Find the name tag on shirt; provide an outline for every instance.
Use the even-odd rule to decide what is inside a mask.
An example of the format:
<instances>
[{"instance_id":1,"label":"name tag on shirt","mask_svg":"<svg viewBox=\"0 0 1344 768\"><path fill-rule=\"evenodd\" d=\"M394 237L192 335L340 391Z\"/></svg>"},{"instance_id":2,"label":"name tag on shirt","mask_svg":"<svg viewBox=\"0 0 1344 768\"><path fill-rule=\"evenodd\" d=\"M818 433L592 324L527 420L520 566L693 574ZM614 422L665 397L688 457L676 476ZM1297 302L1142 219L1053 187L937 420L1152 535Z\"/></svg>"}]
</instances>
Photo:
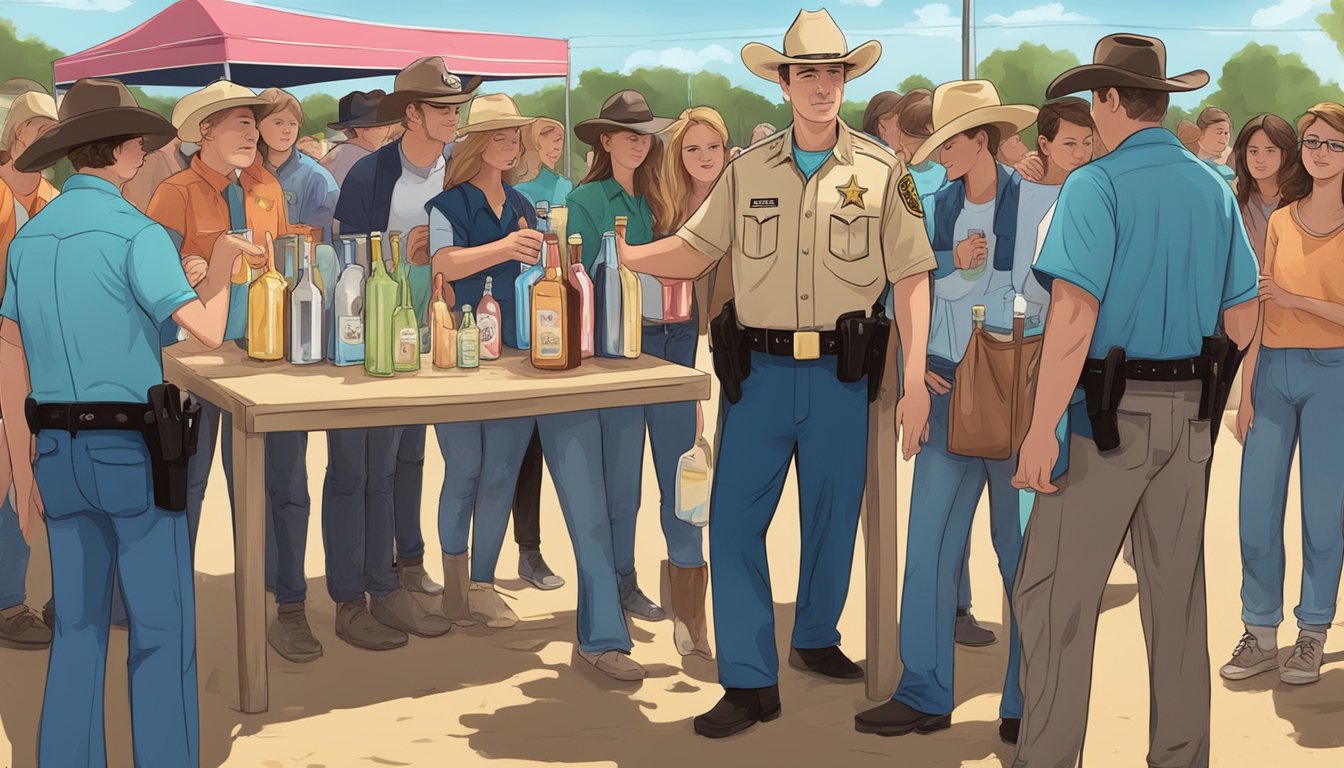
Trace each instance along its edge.
<instances>
[{"instance_id":1,"label":"name tag on shirt","mask_svg":"<svg viewBox=\"0 0 1344 768\"><path fill-rule=\"evenodd\" d=\"M754 209L765 208L775 208L779 206L779 198L754 198L750 200L750 208Z\"/></svg>"}]
</instances>

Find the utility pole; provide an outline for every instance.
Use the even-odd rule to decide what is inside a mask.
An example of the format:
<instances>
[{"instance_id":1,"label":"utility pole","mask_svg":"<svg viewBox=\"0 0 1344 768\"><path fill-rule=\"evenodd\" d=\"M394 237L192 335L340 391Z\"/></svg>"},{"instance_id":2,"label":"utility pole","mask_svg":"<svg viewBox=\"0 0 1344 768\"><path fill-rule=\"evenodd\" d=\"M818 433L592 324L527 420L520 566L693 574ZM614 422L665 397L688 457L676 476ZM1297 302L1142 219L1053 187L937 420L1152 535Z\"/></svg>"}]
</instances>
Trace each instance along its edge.
<instances>
[{"instance_id":1,"label":"utility pole","mask_svg":"<svg viewBox=\"0 0 1344 768\"><path fill-rule=\"evenodd\" d=\"M962 27L963 69L962 80L970 80L976 78L976 62L973 19L974 7L974 0L963 0Z\"/></svg>"}]
</instances>

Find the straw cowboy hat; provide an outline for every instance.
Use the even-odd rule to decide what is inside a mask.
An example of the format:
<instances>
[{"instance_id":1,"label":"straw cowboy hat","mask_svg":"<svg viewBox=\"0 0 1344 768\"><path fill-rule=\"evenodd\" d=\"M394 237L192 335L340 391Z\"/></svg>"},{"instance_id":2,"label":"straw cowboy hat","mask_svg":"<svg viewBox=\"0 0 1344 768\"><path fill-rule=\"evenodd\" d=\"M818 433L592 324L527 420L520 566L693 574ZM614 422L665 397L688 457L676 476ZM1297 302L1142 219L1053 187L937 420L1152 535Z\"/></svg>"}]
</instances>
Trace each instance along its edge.
<instances>
[{"instance_id":1,"label":"straw cowboy hat","mask_svg":"<svg viewBox=\"0 0 1344 768\"><path fill-rule=\"evenodd\" d=\"M177 129L178 136L183 142L198 143L203 139L199 124L213 114L236 108L266 105L270 103L246 87L221 79L180 99L174 107L172 115L172 123Z\"/></svg>"},{"instance_id":2,"label":"straw cowboy hat","mask_svg":"<svg viewBox=\"0 0 1344 768\"><path fill-rule=\"evenodd\" d=\"M379 120L385 122L399 122L404 118L406 105L416 102L427 102L437 106L460 105L471 100L473 92L480 86L482 79L476 76L470 77L464 81L460 76L450 73L442 57L426 57L415 61L399 72L394 81L394 91L384 96L378 107L377 115Z\"/></svg>"},{"instance_id":3,"label":"straw cowboy hat","mask_svg":"<svg viewBox=\"0 0 1344 768\"><path fill-rule=\"evenodd\" d=\"M14 136L20 127L30 120L37 118L44 118L54 121L59 120L55 99L43 91L29 91L18 96L13 102L4 118L3 129L0 133L0 150L10 150Z\"/></svg>"},{"instance_id":4,"label":"straw cowboy hat","mask_svg":"<svg viewBox=\"0 0 1344 768\"><path fill-rule=\"evenodd\" d=\"M72 85L59 107L58 124L33 143L14 164L23 173L40 171L54 164L76 147L106 139L142 136L145 152L155 151L170 142L176 133L172 125L158 114L138 106L133 94L119 81L111 79L81 79Z\"/></svg>"},{"instance_id":5,"label":"straw cowboy hat","mask_svg":"<svg viewBox=\"0 0 1344 768\"><path fill-rule=\"evenodd\" d=\"M536 122L538 118L522 116L514 101L506 94L490 94L478 96L472 101L468 116L457 132L458 136L511 128L519 128Z\"/></svg>"},{"instance_id":6,"label":"straw cowboy hat","mask_svg":"<svg viewBox=\"0 0 1344 768\"><path fill-rule=\"evenodd\" d=\"M1160 39L1139 35L1121 33L1104 37L1097 44L1094 51L1094 63L1071 68L1054 80L1047 89L1046 96L1051 99L1071 93L1114 87L1129 87L1171 92L1188 92L1204 87L1211 79L1205 70L1195 70L1170 78L1166 76L1166 51L1164 43Z\"/></svg>"},{"instance_id":7,"label":"straw cowboy hat","mask_svg":"<svg viewBox=\"0 0 1344 768\"><path fill-rule=\"evenodd\" d=\"M377 114L379 105L386 94L382 89L376 89L369 92L354 91L341 98L338 105L338 121L328 123L327 127L334 131L346 131L353 128L368 128L388 124L387 121L379 121Z\"/></svg>"},{"instance_id":8,"label":"straw cowboy hat","mask_svg":"<svg viewBox=\"0 0 1344 768\"><path fill-rule=\"evenodd\" d=\"M602 133L617 131L626 131L648 135L660 133L674 123L673 119L655 117L642 93L634 90L625 90L615 93L605 101L597 118L582 121L574 127L574 134L581 141L593 147L599 146Z\"/></svg>"},{"instance_id":9,"label":"straw cowboy hat","mask_svg":"<svg viewBox=\"0 0 1344 768\"><path fill-rule=\"evenodd\" d=\"M912 165L920 165L940 146L958 134L982 125L993 125L999 128L1003 138L1018 134L1037 121L1038 108L1027 105L1003 105L994 84L986 80L971 80L945 83L937 87L933 95L932 118L934 130L914 154L911 160Z\"/></svg>"},{"instance_id":10,"label":"straw cowboy hat","mask_svg":"<svg viewBox=\"0 0 1344 768\"><path fill-rule=\"evenodd\" d=\"M741 55L744 64L753 74L771 81L778 81L778 67L791 64L806 65L818 65L836 63L846 64L846 80L854 79L869 71L877 62L881 54L881 44L871 40L852 50L848 49L844 34L825 9L818 11L801 11L784 36L783 53L763 44L754 42L744 45Z\"/></svg>"}]
</instances>

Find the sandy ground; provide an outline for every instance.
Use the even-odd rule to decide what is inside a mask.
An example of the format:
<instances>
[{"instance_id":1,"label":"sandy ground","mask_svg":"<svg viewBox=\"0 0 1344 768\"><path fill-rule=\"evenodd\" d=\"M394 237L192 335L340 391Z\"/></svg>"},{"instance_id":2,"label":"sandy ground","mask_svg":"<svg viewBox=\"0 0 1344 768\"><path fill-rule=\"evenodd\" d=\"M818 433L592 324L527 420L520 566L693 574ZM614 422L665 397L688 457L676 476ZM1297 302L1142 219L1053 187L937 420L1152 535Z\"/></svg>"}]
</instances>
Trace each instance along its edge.
<instances>
[{"instance_id":1,"label":"sandy ground","mask_svg":"<svg viewBox=\"0 0 1344 768\"><path fill-rule=\"evenodd\" d=\"M499 566L500 585L524 621L511 630L459 629L437 640L413 638L406 648L383 653L355 650L334 636L334 605L326 593L320 528L314 516L308 541L309 618L326 654L314 664L296 665L269 653L271 711L254 717L238 712L231 537L222 474L216 466L201 530L197 582L202 765L277 768L546 764L645 766L727 765L838 766L1002 766L1011 761L1011 749L997 740L997 710L1006 651L1003 643L979 650L957 650L957 702L951 730L890 740L855 733L851 716L869 706L862 685L831 684L782 669L783 718L730 740L712 742L693 735L689 719L712 706L720 695L712 662L680 659L673 648L670 623L633 622L634 656L650 670L642 685L617 686L574 659L575 567L550 479L544 487L543 550L553 567L572 582L556 592L542 593L516 581L516 550L509 539ZM1321 682L1292 690L1268 674L1240 684L1224 684L1213 671L1213 764L1224 766L1344 766L1344 652L1332 637ZM1104 599L1096 656L1086 757L1088 766L1142 766L1146 749L1148 690L1135 575L1118 562ZM1207 558L1211 657L1222 664L1240 635L1237 519L1238 445L1227 433L1219 443L1208 515ZM46 655L0 650L0 766L33 767ZM769 537L779 647L786 654L797 581L798 524L796 489L791 478ZM1004 601L989 536L985 501L973 529L972 579L978 618L1003 635ZM131 766L125 664L127 634L112 632L106 706L110 766ZM665 549L657 519L657 486L647 457L638 548L642 586L657 599ZM843 647L855 660L864 658L864 585L860 553L842 623ZM437 549L437 499L443 464L431 439L422 517L430 551ZM1298 492L1294 481L1287 520L1289 610L1300 584ZM49 594L45 544L34 554L29 603L39 607ZM317 509L326 451L324 437L314 433L310 445L311 495ZM912 465L899 465L903 531ZM1283 627L1279 646L1291 646L1294 629ZM432 559L428 568L438 579L442 563Z\"/></svg>"}]
</instances>

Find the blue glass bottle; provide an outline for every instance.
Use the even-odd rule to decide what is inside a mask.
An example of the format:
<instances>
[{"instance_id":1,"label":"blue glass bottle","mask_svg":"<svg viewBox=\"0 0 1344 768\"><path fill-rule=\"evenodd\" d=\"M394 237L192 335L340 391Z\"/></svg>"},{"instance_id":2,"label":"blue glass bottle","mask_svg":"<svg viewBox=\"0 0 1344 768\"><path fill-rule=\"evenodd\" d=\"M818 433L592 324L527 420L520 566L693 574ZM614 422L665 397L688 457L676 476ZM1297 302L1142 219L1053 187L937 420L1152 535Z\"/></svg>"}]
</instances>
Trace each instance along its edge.
<instances>
[{"instance_id":1,"label":"blue glass bottle","mask_svg":"<svg viewBox=\"0 0 1344 768\"><path fill-rule=\"evenodd\" d=\"M622 292L614 231L603 232L601 247L594 268L593 280L595 288L594 304L596 315L595 322L596 352L599 356L620 358L624 357L622 329Z\"/></svg>"},{"instance_id":2,"label":"blue glass bottle","mask_svg":"<svg viewBox=\"0 0 1344 768\"><path fill-rule=\"evenodd\" d=\"M545 252L535 265L521 265L520 276L514 285L515 324L517 348L521 350L528 350L530 346L531 316L531 286L545 276ZM537 229L544 237L549 231L549 218L550 206L548 201L536 203L535 210L537 221Z\"/></svg>"}]
</instances>

